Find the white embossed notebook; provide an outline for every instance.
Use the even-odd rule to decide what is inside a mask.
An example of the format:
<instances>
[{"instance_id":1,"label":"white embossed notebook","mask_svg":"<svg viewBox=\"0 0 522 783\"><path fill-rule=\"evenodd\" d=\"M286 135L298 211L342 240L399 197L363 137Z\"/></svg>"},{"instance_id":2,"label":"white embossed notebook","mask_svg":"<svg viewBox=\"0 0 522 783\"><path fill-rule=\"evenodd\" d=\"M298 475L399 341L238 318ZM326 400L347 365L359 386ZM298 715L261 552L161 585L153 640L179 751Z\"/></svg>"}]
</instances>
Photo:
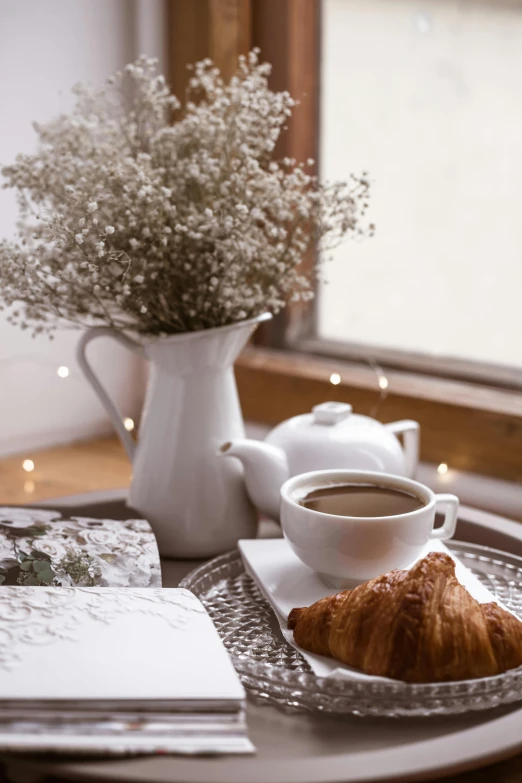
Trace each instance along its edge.
<instances>
[{"instance_id":1,"label":"white embossed notebook","mask_svg":"<svg viewBox=\"0 0 522 783\"><path fill-rule=\"evenodd\" d=\"M3 587L0 591L0 749L118 752L251 752L244 720L244 690L212 622L198 598L184 589L81 588L23 587Z\"/></svg>"}]
</instances>

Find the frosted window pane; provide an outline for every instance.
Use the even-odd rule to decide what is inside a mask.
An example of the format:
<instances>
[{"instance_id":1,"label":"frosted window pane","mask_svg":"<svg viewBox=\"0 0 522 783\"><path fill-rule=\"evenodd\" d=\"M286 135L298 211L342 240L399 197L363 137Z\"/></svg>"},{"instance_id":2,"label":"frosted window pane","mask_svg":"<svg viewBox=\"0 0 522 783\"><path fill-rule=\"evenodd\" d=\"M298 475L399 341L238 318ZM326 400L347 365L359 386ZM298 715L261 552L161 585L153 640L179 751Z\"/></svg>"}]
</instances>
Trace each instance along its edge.
<instances>
[{"instance_id":1,"label":"frosted window pane","mask_svg":"<svg viewBox=\"0 0 522 783\"><path fill-rule=\"evenodd\" d=\"M344 178L352 171L368 170L374 182L370 216L377 226L376 237L358 244L345 242L325 270L329 283L320 290L318 326L320 337L522 367L522 3L430 0L324 0L321 106L321 173L324 179Z\"/></svg>"}]
</instances>

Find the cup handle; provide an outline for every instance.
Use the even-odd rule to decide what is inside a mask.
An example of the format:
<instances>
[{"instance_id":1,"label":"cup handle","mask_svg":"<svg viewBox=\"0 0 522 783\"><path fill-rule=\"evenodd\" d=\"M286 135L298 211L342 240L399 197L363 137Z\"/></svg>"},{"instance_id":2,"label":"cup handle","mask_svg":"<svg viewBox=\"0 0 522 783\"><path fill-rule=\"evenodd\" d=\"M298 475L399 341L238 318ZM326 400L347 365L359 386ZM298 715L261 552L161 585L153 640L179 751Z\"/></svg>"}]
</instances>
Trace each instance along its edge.
<instances>
[{"instance_id":1,"label":"cup handle","mask_svg":"<svg viewBox=\"0 0 522 783\"><path fill-rule=\"evenodd\" d=\"M110 337L129 349L143 356L145 355L143 346L112 327L94 327L85 332L79 342L77 349L77 361L82 371L98 396L109 416L116 431L120 438L130 460L133 461L136 446L129 432L125 429L120 411L108 395L88 361L86 355L86 348L89 342L95 338L105 336Z\"/></svg>"},{"instance_id":2,"label":"cup handle","mask_svg":"<svg viewBox=\"0 0 522 783\"><path fill-rule=\"evenodd\" d=\"M445 518L442 526L437 528L433 529L430 535L430 539L438 539L445 540L449 539L454 535L458 519L459 500L455 495L449 494L437 494L435 497L436 510L440 505L445 511Z\"/></svg>"}]
</instances>

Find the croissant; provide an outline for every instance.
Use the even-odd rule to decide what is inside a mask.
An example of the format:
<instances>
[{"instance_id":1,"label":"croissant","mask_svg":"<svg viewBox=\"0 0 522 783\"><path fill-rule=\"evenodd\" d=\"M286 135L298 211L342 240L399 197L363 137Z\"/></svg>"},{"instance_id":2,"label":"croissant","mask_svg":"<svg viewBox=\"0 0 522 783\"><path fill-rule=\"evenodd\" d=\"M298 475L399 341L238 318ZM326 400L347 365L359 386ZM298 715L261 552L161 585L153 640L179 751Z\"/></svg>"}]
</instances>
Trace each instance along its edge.
<instances>
[{"instance_id":1,"label":"croissant","mask_svg":"<svg viewBox=\"0 0 522 783\"><path fill-rule=\"evenodd\" d=\"M455 578L455 563L447 554L434 552L429 554L408 571L394 570L357 587L325 598L306 608L295 608L289 613L288 626L294 633L294 640L302 648L312 653L329 656L366 673L414 683L462 680L496 675L522 664L522 622L495 603L479 604Z\"/></svg>"}]
</instances>

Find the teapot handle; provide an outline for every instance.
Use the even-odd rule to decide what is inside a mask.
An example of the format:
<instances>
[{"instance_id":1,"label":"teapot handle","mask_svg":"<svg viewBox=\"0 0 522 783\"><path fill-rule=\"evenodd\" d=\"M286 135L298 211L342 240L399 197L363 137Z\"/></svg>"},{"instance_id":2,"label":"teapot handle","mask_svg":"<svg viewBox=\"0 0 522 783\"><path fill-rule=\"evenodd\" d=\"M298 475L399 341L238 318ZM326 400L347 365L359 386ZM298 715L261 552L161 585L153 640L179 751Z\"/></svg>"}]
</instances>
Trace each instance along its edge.
<instances>
[{"instance_id":1,"label":"teapot handle","mask_svg":"<svg viewBox=\"0 0 522 783\"><path fill-rule=\"evenodd\" d=\"M128 431L124 427L122 415L107 393L93 370L86 357L86 347L91 340L104 336L112 338L130 350L145 357L145 352L143 346L112 327L97 327L90 329L84 333L79 342L77 349L77 361L83 373L93 388L107 412L131 462L133 461L136 447L133 439Z\"/></svg>"},{"instance_id":2,"label":"teapot handle","mask_svg":"<svg viewBox=\"0 0 522 783\"><path fill-rule=\"evenodd\" d=\"M402 420L386 424L385 427L395 435L402 435L404 440L405 462L406 474L408 478L413 478L418 464L419 457L420 435L420 427L417 421L410 420Z\"/></svg>"}]
</instances>

